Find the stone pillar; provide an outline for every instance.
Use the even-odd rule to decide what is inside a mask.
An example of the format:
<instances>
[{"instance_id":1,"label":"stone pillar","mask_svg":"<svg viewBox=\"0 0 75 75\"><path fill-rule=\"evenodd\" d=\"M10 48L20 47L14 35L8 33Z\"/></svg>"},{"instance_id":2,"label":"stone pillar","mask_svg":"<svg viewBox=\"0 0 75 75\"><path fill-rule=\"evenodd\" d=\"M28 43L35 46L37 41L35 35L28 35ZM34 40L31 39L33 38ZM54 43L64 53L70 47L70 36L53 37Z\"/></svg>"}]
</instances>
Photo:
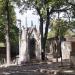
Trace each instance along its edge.
<instances>
[{"instance_id":1,"label":"stone pillar","mask_svg":"<svg viewBox=\"0 0 75 75\"><path fill-rule=\"evenodd\" d=\"M71 44L71 48L72 46L71 50L72 49L70 54L71 56L71 67L75 67L75 41L72 41Z\"/></svg>"},{"instance_id":2,"label":"stone pillar","mask_svg":"<svg viewBox=\"0 0 75 75\"><path fill-rule=\"evenodd\" d=\"M27 45L28 47L27 34L27 29L23 29L22 32L21 41L21 45L19 57L18 63L21 64L29 61L29 55Z\"/></svg>"},{"instance_id":3,"label":"stone pillar","mask_svg":"<svg viewBox=\"0 0 75 75\"><path fill-rule=\"evenodd\" d=\"M61 43L62 55L62 59L66 61L63 62L69 62L70 65L70 57L71 47L71 43L66 41L64 41Z\"/></svg>"},{"instance_id":4,"label":"stone pillar","mask_svg":"<svg viewBox=\"0 0 75 75\"><path fill-rule=\"evenodd\" d=\"M41 60L41 42L39 37L39 40L36 40L36 58L37 60Z\"/></svg>"}]
</instances>

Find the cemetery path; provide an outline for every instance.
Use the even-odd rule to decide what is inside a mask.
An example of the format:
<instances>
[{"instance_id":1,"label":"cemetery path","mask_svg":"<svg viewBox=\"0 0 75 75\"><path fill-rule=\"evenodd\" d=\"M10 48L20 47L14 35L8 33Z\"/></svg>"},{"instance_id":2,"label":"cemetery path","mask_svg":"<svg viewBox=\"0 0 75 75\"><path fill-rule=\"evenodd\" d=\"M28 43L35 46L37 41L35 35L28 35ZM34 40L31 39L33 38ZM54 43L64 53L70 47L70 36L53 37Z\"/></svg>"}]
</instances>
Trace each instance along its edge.
<instances>
[{"instance_id":1,"label":"cemetery path","mask_svg":"<svg viewBox=\"0 0 75 75\"><path fill-rule=\"evenodd\" d=\"M4 67L0 68L0 75L57 75L57 73L61 70L62 70L61 64L59 63L53 63L50 62L46 63L29 63L24 65L20 65L7 67L6 68ZM65 65L65 67L66 67L66 66ZM75 74L74 73L74 75L75 75Z\"/></svg>"}]
</instances>

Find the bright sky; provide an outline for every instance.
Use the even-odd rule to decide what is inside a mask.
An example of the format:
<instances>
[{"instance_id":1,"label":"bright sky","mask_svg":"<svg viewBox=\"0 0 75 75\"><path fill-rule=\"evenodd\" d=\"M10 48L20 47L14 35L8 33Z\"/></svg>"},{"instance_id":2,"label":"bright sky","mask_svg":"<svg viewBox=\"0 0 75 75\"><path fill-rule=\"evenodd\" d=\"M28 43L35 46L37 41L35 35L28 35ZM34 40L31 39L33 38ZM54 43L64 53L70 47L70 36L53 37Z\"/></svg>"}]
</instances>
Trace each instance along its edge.
<instances>
[{"instance_id":1,"label":"bright sky","mask_svg":"<svg viewBox=\"0 0 75 75\"><path fill-rule=\"evenodd\" d=\"M15 9L16 13L17 20L20 19L21 21L21 26L27 27L26 26L26 20L27 22L27 26L30 27L31 25L31 21L33 21L33 22L34 27L36 25L37 29L39 29L39 16L31 14L33 13L33 10L28 10L26 14L26 12L23 14L19 13L19 8L16 7ZM57 14L54 14L54 18L57 18ZM63 15L63 13L61 13L60 16L61 18ZM16 25L19 27L19 24ZM26 19L27 17L27 21Z\"/></svg>"},{"instance_id":2,"label":"bright sky","mask_svg":"<svg viewBox=\"0 0 75 75\"><path fill-rule=\"evenodd\" d=\"M31 25L31 21L33 21L33 25L36 25L37 28L39 25L39 16L31 14L34 12L32 10L28 10L26 14L25 12L24 14L19 13L19 9L17 8L15 8L17 20L18 19L22 20L21 21L21 25L25 27L26 25L26 16L27 18L27 26L30 27Z\"/></svg>"}]
</instances>

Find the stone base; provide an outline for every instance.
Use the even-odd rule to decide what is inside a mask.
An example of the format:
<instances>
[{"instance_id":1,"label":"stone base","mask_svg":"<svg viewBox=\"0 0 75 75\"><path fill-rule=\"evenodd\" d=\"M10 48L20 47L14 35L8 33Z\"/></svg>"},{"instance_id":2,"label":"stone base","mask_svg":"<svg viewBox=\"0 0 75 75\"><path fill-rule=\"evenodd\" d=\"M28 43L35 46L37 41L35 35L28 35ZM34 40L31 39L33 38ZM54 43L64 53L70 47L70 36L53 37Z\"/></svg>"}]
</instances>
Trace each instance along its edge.
<instances>
[{"instance_id":1,"label":"stone base","mask_svg":"<svg viewBox=\"0 0 75 75\"><path fill-rule=\"evenodd\" d=\"M67 70L65 69L60 71L55 75L75 75L75 71L73 70Z\"/></svg>"},{"instance_id":2,"label":"stone base","mask_svg":"<svg viewBox=\"0 0 75 75\"><path fill-rule=\"evenodd\" d=\"M72 65L74 65L75 67L75 56L71 56L71 61Z\"/></svg>"}]
</instances>

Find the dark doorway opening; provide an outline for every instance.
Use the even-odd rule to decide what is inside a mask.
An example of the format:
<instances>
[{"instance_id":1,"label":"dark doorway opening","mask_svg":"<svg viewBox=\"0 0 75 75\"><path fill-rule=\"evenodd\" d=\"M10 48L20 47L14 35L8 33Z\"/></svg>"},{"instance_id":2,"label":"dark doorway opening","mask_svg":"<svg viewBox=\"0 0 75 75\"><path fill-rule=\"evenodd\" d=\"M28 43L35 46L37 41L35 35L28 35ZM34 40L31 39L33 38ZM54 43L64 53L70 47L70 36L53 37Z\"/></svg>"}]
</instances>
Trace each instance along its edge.
<instances>
[{"instance_id":1,"label":"dark doorway opening","mask_svg":"<svg viewBox=\"0 0 75 75\"><path fill-rule=\"evenodd\" d=\"M30 41L30 50L29 48L30 59L35 59L36 58L35 49L35 38L31 38Z\"/></svg>"}]
</instances>

